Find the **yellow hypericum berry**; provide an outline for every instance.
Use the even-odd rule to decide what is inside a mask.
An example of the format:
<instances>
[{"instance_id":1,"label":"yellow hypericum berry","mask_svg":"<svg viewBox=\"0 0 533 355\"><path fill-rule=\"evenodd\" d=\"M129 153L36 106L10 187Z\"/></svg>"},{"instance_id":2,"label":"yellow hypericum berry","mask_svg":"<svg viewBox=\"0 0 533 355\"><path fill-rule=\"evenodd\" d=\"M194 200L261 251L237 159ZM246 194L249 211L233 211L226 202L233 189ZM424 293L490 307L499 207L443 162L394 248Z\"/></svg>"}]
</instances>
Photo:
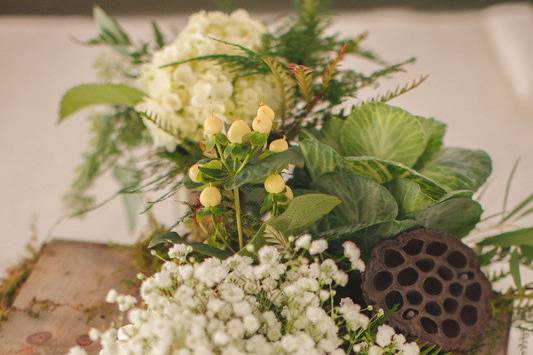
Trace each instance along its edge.
<instances>
[{"instance_id":1,"label":"yellow hypericum berry","mask_svg":"<svg viewBox=\"0 0 533 355\"><path fill-rule=\"evenodd\" d=\"M292 189L288 186L286 186L285 196L286 196L288 201L290 202L294 197L294 195Z\"/></svg>"},{"instance_id":2,"label":"yellow hypericum berry","mask_svg":"<svg viewBox=\"0 0 533 355\"><path fill-rule=\"evenodd\" d=\"M267 134L271 131L272 125L272 120L265 116L256 116L252 123L252 127L254 131Z\"/></svg>"},{"instance_id":3,"label":"yellow hypericum berry","mask_svg":"<svg viewBox=\"0 0 533 355\"><path fill-rule=\"evenodd\" d=\"M218 188L211 186L207 186L209 187L204 188L200 195L200 203L205 207L214 207L220 204L222 197L220 192Z\"/></svg>"},{"instance_id":4,"label":"yellow hypericum berry","mask_svg":"<svg viewBox=\"0 0 533 355\"><path fill-rule=\"evenodd\" d=\"M199 165L197 164L193 164L189 169L188 174L191 180L196 183L200 182L198 178L199 172Z\"/></svg>"},{"instance_id":5,"label":"yellow hypericum berry","mask_svg":"<svg viewBox=\"0 0 533 355\"><path fill-rule=\"evenodd\" d=\"M217 159L215 159L203 164L202 163L202 167L208 168L211 169L222 169L222 165L223 166L221 161Z\"/></svg>"},{"instance_id":6,"label":"yellow hypericum berry","mask_svg":"<svg viewBox=\"0 0 533 355\"><path fill-rule=\"evenodd\" d=\"M212 135L223 132L224 127L224 122L220 119L212 115L211 114L204 122L204 133L208 135Z\"/></svg>"},{"instance_id":7,"label":"yellow hypericum berry","mask_svg":"<svg viewBox=\"0 0 533 355\"><path fill-rule=\"evenodd\" d=\"M265 180L264 184L265 190L270 193L281 193L285 188L285 182L281 176L281 175L277 174L273 174L269 176Z\"/></svg>"},{"instance_id":8,"label":"yellow hypericum berry","mask_svg":"<svg viewBox=\"0 0 533 355\"><path fill-rule=\"evenodd\" d=\"M257 112L257 116L264 116L270 119L271 121L274 120L275 116L275 114L273 110L267 105L262 105L258 108Z\"/></svg>"},{"instance_id":9,"label":"yellow hypericum berry","mask_svg":"<svg viewBox=\"0 0 533 355\"><path fill-rule=\"evenodd\" d=\"M280 138L275 140L270 143L269 148L270 151L278 153L281 152L286 151L288 148L288 143L284 138Z\"/></svg>"},{"instance_id":10,"label":"yellow hypericum berry","mask_svg":"<svg viewBox=\"0 0 533 355\"><path fill-rule=\"evenodd\" d=\"M242 120L238 120L233 122L229 129L227 133L228 140L232 143L242 143L243 139L243 137L247 135L251 132L250 128L247 123Z\"/></svg>"}]
</instances>

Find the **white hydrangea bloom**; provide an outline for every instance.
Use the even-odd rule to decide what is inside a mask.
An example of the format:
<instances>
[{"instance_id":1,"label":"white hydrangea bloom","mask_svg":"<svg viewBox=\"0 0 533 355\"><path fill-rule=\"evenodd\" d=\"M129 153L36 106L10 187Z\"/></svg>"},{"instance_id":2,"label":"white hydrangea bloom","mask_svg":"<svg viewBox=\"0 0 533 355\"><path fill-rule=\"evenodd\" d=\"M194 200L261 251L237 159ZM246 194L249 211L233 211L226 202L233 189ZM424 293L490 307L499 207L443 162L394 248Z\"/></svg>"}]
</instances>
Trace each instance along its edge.
<instances>
[{"instance_id":1,"label":"white hydrangea bloom","mask_svg":"<svg viewBox=\"0 0 533 355\"><path fill-rule=\"evenodd\" d=\"M210 114L214 114L228 122L237 119L242 119L251 122L255 116L258 107L262 101L278 112L280 105L280 101L275 81L271 75L260 75L248 76L236 79L235 75L222 66L212 61L193 61L175 66L163 68L159 67L173 62L186 60L196 57L214 54L232 54L239 53L238 49L214 39L242 45L251 49L257 49L260 44L265 28L261 23L251 18L245 10L238 10L228 15L221 12L199 12L191 16L186 26L179 34L174 42L154 53L152 61L142 67L138 85L148 95L136 108L140 111L149 112L158 116L164 124L179 131L180 140L168 134L145 119L145 123L153 138L154 144L172 150L182 139L200 140L202 132L201 127L204 121Z\"/></svg>"}]
</instances>

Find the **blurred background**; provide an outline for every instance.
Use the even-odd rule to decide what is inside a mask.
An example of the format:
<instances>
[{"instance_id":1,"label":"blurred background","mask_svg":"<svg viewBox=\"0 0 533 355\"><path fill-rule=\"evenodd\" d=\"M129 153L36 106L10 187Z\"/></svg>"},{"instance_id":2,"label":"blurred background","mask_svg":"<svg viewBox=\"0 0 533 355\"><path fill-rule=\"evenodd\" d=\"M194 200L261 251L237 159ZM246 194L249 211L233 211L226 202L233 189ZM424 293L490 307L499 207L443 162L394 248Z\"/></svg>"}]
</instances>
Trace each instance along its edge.
<instances>
[{"instance_id":1,"label":"blurred background","mask_svg":"<svg viewBox=\"0 0 533 355\"><path fill-rule=\"evenodd\" d=\"M336 16L332 30L352 34L369 31L368 46L390 61L399 61L414 56L419 60L409 70L379 88L381 92L427 73L430 78L419 88L391 102L415 114L434 117L448 124L446 144L486 150L493 159L493 174L481 201L488 215L501 211L506 181L516 160L521 159L510 193L509 206L533 191L533 3L503 1L431 1L339 0L331 2ZM64 213L61 199L74 175L73 170L87 144L87 111L81 112L60 125L56 126L59 100L64 91L75 84L96 81L92 66L101 50L81 45L76 41L92 37L97 32L90 16L95 1L87 0L0 0L0 197L3 203L0 209L0 272L18 260L32 237L40 242L52 237L107 242L131 243L138 237L141 227L133 234L128 231L125 213L119 198L81 219L67 220L55 225ZM188 16L195 11L235 5L248 9L254 16L267 20L279 17L290 9L292 2L283 0L255 1L169 1L111 0L96 3L115 16L133 38L147 38L150 34L150 20L157 20L169 38L183 27ZM110 177L105 177L94 191L103 200L119 189ZM157 211L160 219L172 221L178 212L177 201L168 201ZM355 66L364 71L368 63L348 57L344 65Z\"/></svg>"}]
</instances>

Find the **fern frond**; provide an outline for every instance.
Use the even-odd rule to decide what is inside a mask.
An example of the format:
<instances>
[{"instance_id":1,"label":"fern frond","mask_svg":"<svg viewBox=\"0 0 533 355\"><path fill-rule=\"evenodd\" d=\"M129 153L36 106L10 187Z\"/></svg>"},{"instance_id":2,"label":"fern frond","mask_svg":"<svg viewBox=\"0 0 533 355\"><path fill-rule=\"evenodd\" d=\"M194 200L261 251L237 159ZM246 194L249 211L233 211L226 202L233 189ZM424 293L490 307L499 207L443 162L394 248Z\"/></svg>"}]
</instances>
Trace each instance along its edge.
<instances>
[{"instance_id":1,"label":"fern frond","mask_svg":"<svg viewBox=\"0 0 533 355\"><path fill-rule=\"evenodd\" d=\"M498 270L500 271L495 271L491 272L487 275L490 282L493 283L494 283L501 280L505 278L511 274L510 271L504 270Z\"/></svg>"},{"instance_id":2,"label":"fern frond","mask_svg":"<svg viewBox=\"0 0 533 355\"><path fill-rule=\"evenodd\" d=\"M194 57L179 61L168 63L159 67L162 68L166 68L196 61L212 61L226 68L229 72L240 77L261 74L265 74L269 72L269 68L265 64L259 55L251 49L235 43L229 42L215 38L209 37L210 39L238 49L243 54L223 54L219 53Z\"/></svg>"},{"instance_id":3,"label":"fern frond","mask_svg":"<svg viewBox=\"0 0 533 355\"><path fill-rule=\"evenodd\" d=\"M152 123L158 128L170 135L174 138L180 141L182 140L181 131L171 125L167 122L163 122L160 116L151 112L143 111L138 113L140 117L145 119Z\"/></svg>"},{"instance_id":4,"label":"fern frond","mask_svg":"<svg viewBox=\"0 0 533 355\"><path fill-rule=\"evenodd\" d=\"M422 84L429 76L427 75L422 75L411 82L406 84L402 86L399 85L395 88L391 90L388 90L385 94L379 95L364 102L366 103L371 102L386 102L398 97L416 88Z\"/></svg>"},{"instance_id":5,"label":"fern frond","mask_svg":"<svg viewBox=\"0 0 533 355\"><path fill-rule=\"evenodd\" d=\"M377 82L380 79L388 76L395 73L404 72L404 66L413 63L417 60L414 58L410 58L410 59L394 64L385 67L379 70L377 70L365 76L361 76L360 81L359 89L365 87L370 86Z\"/></svg>"},{"instance_id":6,"label":"fern frond","mask_svg":"<svg viewBox=\"0 0 533 355\"><path fill-rule=\"evenodd\" d=\"M313 71L312 69L303 65L291 64L290 63L289 68L294 76L298 84L299 89L302 96L307 103L311 102L313 90L313 74L312 76Z\"/></svg>"},{"instance_id":7,"label":"fern frond","mask_svg":"<svg viewBox=\"0 0 533 355\"><path fill-rule=\"evenodd\" d=\"M273 227L267 224L265 229L264 236L266 243L274 246L281 251L286 250L289 246L288 242L285 238L282 233L278 231Z\"/></svg>"},{"instance_id":8,"label":"fern frond","mask_svg":"<svg viewBox=\"0 0 533 355\"><path fill-rule=\"evenodd\" d=\"M283 66L279 61L272 57L262 57L263 62L267 65L276 81L278 88L281 101L281 112L280 114L282 122L283 123L288 113L294 104L295 100L295 88L296 86L294 81L287 70Z\"/></svg>"},{"instance_id":9,"label":"fern frond","mask_svg":"<svg viewBox=\"0 0 533 355\"><path fill-rule=\"evenodd\" d=\"M341 48L334 59L327 64L323 72L322 79L322 87L324 91L329 85L329 84L338 72L340 64L344 57L348 48L348 44L346 42Z\"/></svg>"}]
</instances>

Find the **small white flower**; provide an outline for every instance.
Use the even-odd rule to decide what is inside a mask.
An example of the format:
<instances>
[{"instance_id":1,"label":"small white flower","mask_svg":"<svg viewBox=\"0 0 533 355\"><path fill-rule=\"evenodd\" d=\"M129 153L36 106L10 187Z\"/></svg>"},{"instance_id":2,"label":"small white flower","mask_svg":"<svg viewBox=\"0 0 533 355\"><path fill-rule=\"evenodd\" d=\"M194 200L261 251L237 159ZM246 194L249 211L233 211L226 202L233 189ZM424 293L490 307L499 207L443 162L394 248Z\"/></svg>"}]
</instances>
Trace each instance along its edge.
<instances>
[{"instance_id":1,"label":"small white flower","mask_svg":"<svg viewBox=\"0 0 533 355\"><path fill-rule=\"evenodd\" d=\"M395 333L394 329L391 327L387 325L382 325L378 327L378 329L376 337L376 342L379 346L383 347L387 346L391 343L392 339L392 337Z\"/></svg>"},{"instance_id":2,"label":"small white flower","mask_svg":"<svg viewBox=\"0 0 533 355\"><path fill-rule=\"evenodd\" d=\"M193 249L190 245L182 244L175 244L169 249L168 254L169 258L174 259L176 259L181 262L185 262L186 260L187 255L191 253Z\"/></svg>"},{"instance_id":3,"label":"small white flower","mask_svg":"<svg viewBox=\"0 0 533 355\"><path fill-rule=\"evenodd\" d=\"M309 253L312 255L320 254L324 252L327 249L328 245L326 240L324 239L319 239L312 242L309 249Z\"/></svg>"},{"instance_id":4,"label":"small white flower","mask_svg":"<svg viewBox=\"0 0 533 355\"><path fill-rule=\"evenodd\" d=\"M112 289L108 291L106 298L106 302L109 303L115 303L117 299L118 294L116 290L114 289Z\"/></svg>"},{"instance_id":5,"label":"small white flower","mask_svg":"<svg viewBox=\"0 0 533 355\"><path fill-rule=\"evenodd\" d=\"M70 349L67 355L87 355L87 353L84 349L79 346L77 346Z\"/></svg>"},{"instance_id":6,"label":"small white flower","mask_svg":"<svg viewBox=\"0 0 533 355\"><path fill-rule=\"evenodd\" d=\"M418 355L420 352L420 350L418 346L415 342L409 342L411 343L406 343L401 347L403 355Z\"/></svg>"},{"instance_id":7,"label":"small white flower","mask_svg":"<svg viewBox=\"0 0 533 355\"><path fill-rule=\"evenodd\" d=\"M383 354L383 351L380 347L373 345L368 349L368 355L379 355Z\"/></svg>"},{"instance_id":8,"label":"small white flower","mask_svg":"<svg viewBox=\"0 0 533 355\"><path fill-rule=\"evenodd\" d=\"M309 249L311 241L311 235L307 234L305 234L298 238L295 243L295 249L298 250L302 249L306 250Z\"/></svg>"}]
</instances>

